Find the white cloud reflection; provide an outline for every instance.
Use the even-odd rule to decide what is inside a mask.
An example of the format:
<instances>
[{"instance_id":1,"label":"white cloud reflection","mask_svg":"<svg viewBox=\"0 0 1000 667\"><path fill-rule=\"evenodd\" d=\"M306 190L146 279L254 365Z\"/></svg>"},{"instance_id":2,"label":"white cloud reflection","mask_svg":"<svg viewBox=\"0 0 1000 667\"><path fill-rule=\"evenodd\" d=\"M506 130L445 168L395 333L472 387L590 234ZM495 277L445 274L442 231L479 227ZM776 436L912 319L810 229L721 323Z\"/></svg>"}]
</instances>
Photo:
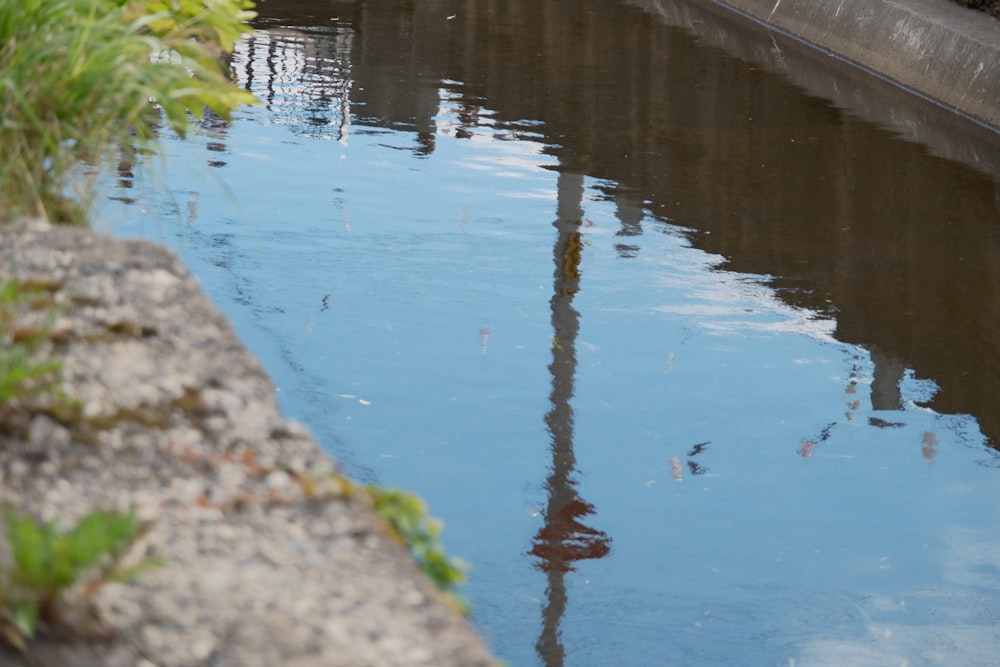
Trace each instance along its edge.
<instances>
[{"instance_id":1,"label":"white cloud reflection","mask_svg":"<svg viewBox=\"0 0 1000 667\"><path fill-rule=\"evenodd\" d=\"M653 307L656 312L693 318L705 332L717 334L728 334L754 332L781 334L802 334L827 342L836 342L834 336L836 321L817 312L792 306L779 299L774 290L766 284L766 277L752 276L715 269L721 258L685 248L681 253L671 254L671 270L660 278L663 286L683 291L686 295L683 300ZM674 262L682 257L686 260L681 263Z\"/></svg>"},{"instance_id":2,"label":"white cloud reflection","mask_svg":"<svg viewBox=\"0 0 1000 667\"><path fill-rule=\"evenodd\" d=\"M875 596L852 604L856 607L857 626L836 629L831 634L852 633L851 637L817 637L802 642L798 655L788 660L795 667L985 667L1000 664L1000 628L997 623L1000 607L996 595L1000 588L1000 538L980 528L955 525L946 529L943 539L941 584L931 589L909 591L897 597Z\"/></svg>"}]
</instances>

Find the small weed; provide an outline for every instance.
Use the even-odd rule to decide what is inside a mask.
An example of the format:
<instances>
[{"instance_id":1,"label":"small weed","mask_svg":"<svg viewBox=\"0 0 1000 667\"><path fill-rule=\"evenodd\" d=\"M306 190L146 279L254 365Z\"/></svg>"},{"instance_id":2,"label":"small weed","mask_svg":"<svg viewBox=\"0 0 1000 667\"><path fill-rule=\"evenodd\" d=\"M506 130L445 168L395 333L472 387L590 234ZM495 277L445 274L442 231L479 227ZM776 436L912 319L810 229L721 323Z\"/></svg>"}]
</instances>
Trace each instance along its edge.
<instances>
[{"instance_id":1,"label":"small weed","mask_svg":"<svg viewBox=\"0 0 1000 667\"><path fill-rule=\"evenodd\" d=\"M61 531L57 522L41 523L8 507L5 512L6 534L11 554L11 565L0 568L0 633L3 639L23 651L40 624L77 629L80 612L101 587L110 582L128 582L146 570L163 564L159 558L147 559L134 566L124 567L122 561L129 549L148 529L148 525L139 521L133 510L126 514L98 510L86 515L69 531Z\"/></svg>"},{"instance_id":2,"label":"small weed","mask_svg":"<svg viewBox=\"0 0 1000 667\"><path fill-rule=\"evenodd\" d=\"M448 556L439 538L443 526L440 521L429 516L426 505L418 495L373 485L368 487L378 514L387 522L395 537L407 546L413 558L421 569L456 605L464 613L468 613L468 605L457 592L457 587L466 580L466 566L461 560Z\"/></svg>"},{"instance_id":3,"label":"small weed","mask_svg":"<svg viewBox=\"0 0 1000 667\"><path fill-rule=\"evenodd\" d=\"M46 288L14 281L8 281L0 285L0 411L9 406L25 404L42 397L53 398L63 403L68 400L59 388L58 373L61 367L58 361L40 358L40 350L48 338L48 327L51 323L51 294ZM40 310L45 321L37 326L26 325L22 320L30 313L37 315Z\"/></svg>"}]
</instances>

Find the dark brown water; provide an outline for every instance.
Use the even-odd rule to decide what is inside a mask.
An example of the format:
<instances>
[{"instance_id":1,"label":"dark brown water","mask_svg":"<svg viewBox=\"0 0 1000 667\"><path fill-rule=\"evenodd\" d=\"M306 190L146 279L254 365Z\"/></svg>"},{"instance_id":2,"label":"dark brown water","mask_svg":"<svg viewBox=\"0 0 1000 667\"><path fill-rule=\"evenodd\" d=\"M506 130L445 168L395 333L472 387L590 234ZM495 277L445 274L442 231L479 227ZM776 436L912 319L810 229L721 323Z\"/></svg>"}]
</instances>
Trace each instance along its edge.
<instances>
[{"instance_id":1,"label":"dark brown water","mask_svg":"<svg viewBox=\"0 0 1000 667\"><path fill-rule=\"evenodd\" d=\"M124 180L107 212L117 233L162 237L180 252L276 379L286 412L305 422L353 475L417 490L447 522L446 544L473 565L468 592L480 631L510 665L989 665L1000 652L999 421L995 406L1000 393L1000 147L996 134L703 3L685 1L271 2L233 60L234 75L265 102L188 145L167 139L166 187Z\"/></svg>"}]
</instances>

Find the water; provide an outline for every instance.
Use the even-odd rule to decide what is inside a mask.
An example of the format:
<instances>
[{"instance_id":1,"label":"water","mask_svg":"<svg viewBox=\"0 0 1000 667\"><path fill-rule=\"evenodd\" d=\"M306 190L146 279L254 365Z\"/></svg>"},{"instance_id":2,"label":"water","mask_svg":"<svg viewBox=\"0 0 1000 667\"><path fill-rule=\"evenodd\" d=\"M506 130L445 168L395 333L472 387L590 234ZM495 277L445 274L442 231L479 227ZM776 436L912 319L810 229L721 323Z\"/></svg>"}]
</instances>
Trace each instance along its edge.
<instances>
[{"instance_id":1,"label":"water","mask_svg":"<svg viewBox=\"0 0 1000 667\"><path fill-rule=\"evenodd\" d=\"M536 665L987 665L1000 653L1000 535L996 400L1000 392L997 137L888 87L803 55L796 45L685 1L636 3L422 0L418 3L274 2L233 58L235 77L266 101L184 143L166 138L164 165L122 165L101 213L113 233L157 239L176 249L271 373L287 416L303 421L353 477L416 490L446 522L445 544L473 566L467 590L479 632L508 665Z\"/></svg>"}]
</instances>

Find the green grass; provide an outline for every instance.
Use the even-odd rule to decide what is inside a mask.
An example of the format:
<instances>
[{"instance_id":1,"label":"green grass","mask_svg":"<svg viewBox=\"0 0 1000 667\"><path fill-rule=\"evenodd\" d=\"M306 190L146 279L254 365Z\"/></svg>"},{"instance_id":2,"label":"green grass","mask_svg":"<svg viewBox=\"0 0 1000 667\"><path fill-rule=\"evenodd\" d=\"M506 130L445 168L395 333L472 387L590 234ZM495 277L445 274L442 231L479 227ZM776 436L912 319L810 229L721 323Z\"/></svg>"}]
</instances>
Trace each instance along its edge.
<instances>
[{"instance_id":1,"label":"green grass","mask_svg":"<svg viewBox=\"0 0 1000 667\"><path fill-rule=\"evenodd\" d=\"M0 219L37 215L54 222L85 223L99 166L114 160L120 151L155 150L158 129L166 126L183 136L193 121L209 109L224 117L243 104L254 103L254 96L231 83L221 55L231 49L253 15L251 0L22 0L0 3L0 156Z\"/></svg>"}]
</instances>

